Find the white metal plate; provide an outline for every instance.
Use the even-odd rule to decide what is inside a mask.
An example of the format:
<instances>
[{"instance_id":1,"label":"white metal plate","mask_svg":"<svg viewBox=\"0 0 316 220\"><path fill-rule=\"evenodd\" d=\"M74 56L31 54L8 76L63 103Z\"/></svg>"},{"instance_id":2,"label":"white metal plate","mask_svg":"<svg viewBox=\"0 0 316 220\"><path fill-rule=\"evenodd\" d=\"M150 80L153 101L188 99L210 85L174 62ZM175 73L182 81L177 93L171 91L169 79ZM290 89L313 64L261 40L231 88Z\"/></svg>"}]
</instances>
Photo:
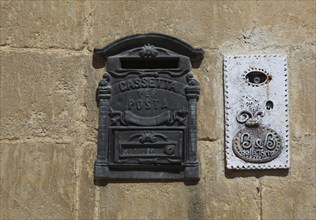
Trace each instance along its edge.
<instances>
[{"instance_id":1,"label":"white metal plate","mask_svg":"<svg viewBox=\"0 0 316 220\"><path fill-rule=\"evenodd\" d=\"M224 56L225 110L225 121L226 165L228 169L288 169L290 166L289 123L288 106L288 84L287 59L285 55L250 55L245 56Z\"/></svg>"}]
</instances>

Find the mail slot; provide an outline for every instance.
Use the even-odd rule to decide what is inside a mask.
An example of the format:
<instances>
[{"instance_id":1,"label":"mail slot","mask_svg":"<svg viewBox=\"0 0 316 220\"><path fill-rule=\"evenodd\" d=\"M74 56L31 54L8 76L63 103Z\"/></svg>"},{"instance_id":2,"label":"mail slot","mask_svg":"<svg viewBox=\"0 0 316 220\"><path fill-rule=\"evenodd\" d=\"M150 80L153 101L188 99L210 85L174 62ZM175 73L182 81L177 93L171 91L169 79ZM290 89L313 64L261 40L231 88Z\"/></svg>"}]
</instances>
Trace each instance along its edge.
<instances>
[{"instance_id":1,"label":"mail slot","mask_svg":"<svg viewBox=\"0 0 316 220\"><path fill-rule=\"evenodd\" d=\"M184 129L180 128L176 130L167 130L169 131L161 130L137 130L137 128L133 128L126 130L113 130L114 143L113 147L114 155L114 161L117 163L136 164L140 164L144 162L148 161L152 163L171 164L180 164L183 157L184 137Z\"/></svg>"},{"instance_id":2,"label":"mail slot","mask_svg":"<svg viewBox=\"0 0 316 220\"><path fill-rule=\"evenodd\" d=\"M103 48L94 50L93 65L97 68L106 67L106 72L98 85L96 97L99 109L99 121L97 158L95 162L94 175L95 179L101 179L108 181L136 179L143 180L172 180L195 181L199 179L199 163L197 159L197 140L196 133L197 103L200 92L199 84L193 77L192 68L198 68L204 56L202 49L192 47L186 43L170 36L159 34L151 33L124 37L110 44Z\"/></svg>"}]
</instances>

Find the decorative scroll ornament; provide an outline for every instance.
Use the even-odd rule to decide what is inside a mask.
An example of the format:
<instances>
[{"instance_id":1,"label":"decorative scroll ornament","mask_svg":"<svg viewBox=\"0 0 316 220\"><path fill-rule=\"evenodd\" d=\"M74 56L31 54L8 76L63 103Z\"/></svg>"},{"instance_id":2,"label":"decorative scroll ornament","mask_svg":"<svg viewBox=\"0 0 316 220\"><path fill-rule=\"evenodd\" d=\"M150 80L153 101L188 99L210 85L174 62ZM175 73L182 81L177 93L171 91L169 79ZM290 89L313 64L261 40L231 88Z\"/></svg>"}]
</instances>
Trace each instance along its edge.
<instances>
[{"instance_id":1,"label":"decorative scroll ornament","mask_svg":"<svg viewBox=\"0 0 316 220\"><path fill-rule=\"evenodd\" d=\"M190 73L186 76L186 79L189 85L192 86L198 86L199 85L197 81L198 80L195 80L193 75L194 74Z\"/></svg>"},{"instance_id":2,"label":"decorative scroll ornament","mask_svg":"<svg viewBox=\"0 0 316 220\"><path fill-rule=\"evenodd\" d=\"M102 79L99 83L100 86L108 86L108 85L110 81L110 76L106 73L105 73L102 78Z\"/></svg>"},{"instance_id":3,"label":"decorative scroll ornament","mask_svg":"<svg viewBox=\"0 0 316 220\"><path fill-rule=\"evenodd\" d=\"M144 70L136 70L123 69L119 70L115 71L117 72L113 72L109 70L108 71L111 76L118 77L125 77L128 75L139 75L140 78L147 77L153 77L157 78L159 75L160 74L167 74L173 77L179 77L188 73L188 70L184 69L176 69L172 71L164 70L150 70L152 69Z\"/></svg>"},{"instance_id":4,"label":"decorative scroll ornament","mask_svg":"<svg viewBox=\"0 0 316 220\"><path fill-rule=\"evenodd\" d=\"M246 110L239 112L236 118L237 121L242 124L245 123L246 126L249 127L258 127L259 125L259 116L263 117L264 115L265 114L261 111L260 111L253 113L249 111Z\"/></svg>"},{"instance_id":5,"label":"decorative scroll ornament","mask_svg":"<svg viewBox=\"0 0 316 220\"><path fill-rule=\"evenodd\" d=\"M128 125L145 126L162 125L166 125L170 126L175 124L180 126L184 124L186 120L188 115L188 111L180 111L182 110L172 112L170 111L166 111L162 113L159 115L151 117L142 117L135 114L130 111L121 112L110 109L110 111L109 115L111 119L111 125L116 125L114 126L123 125Z\"/></svg>"}]
</instances>

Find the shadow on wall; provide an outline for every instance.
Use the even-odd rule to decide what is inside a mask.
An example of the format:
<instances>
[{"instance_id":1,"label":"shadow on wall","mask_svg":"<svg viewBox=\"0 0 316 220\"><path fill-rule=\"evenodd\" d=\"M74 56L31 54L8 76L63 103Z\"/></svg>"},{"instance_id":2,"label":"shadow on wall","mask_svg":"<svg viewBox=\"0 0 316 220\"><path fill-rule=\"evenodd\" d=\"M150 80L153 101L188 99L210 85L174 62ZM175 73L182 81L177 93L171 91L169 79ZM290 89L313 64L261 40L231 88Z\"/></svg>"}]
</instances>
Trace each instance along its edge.
<instances>
[{"instance_id":1,"label":"shadow on wall","mask_svg":"<svg viewBox=\"0 0 316 220\"><path fill-rule=\"evenodd\" d=\"M185 181L179 180L149 180L143 179L145 180L139 179L140 180L135 179L133 180L129 179L123 180L125 179L119 179L121 180L115 179L113 180L109 179L103 180L105 179L94 179L94 185L102 187L106 186L108 184L113 184L132 183L166 183L177 182L181 183L182 182L187 186L193 186L198 184L199 180L195 180L189 181L190 180Z\"/></svg>"},{"instance_id":2,"label":"shadow on wall","mask_svg":"<svg viewBox=\"0 0 316 220\"><path fill-rule=\"evenodd\" d=\"M284 169L266 170L230 170L226 168L225 169L225 177L229 179L232 179L238 177L254 177L259 178L265 176L274 176L283 177L288 176L289 171L288 169L282 170Z\"/></svg>"},{"instance_id":3,"label":"shadow on wall","mask_svg":"<svg viewBox=\"0 0 316 220\"><path fill-rule=\"evenodd\" d=\"M226 168L225 169L225 177L229 179L232 179L240 177L245 178L250 177L254 177L259 178L265 176L273 176L284 177L288 176L289 172L288 168L284 170L282 169L268 170L230 170ZM149 183L147 182L154 183L158 183L177 182L181 182L183 181L179 181L171 180L173 181L163 180L149 180L151 181L145 180L110 180L94 179L94 184L97 186L105 186L109 183L113 184L113 183L117 184L124 183ZM192 185L196 185L199 181L195 181L189 182L191 181L185 181L184 184L188 186Z\"/></svg>"}]
</instances>

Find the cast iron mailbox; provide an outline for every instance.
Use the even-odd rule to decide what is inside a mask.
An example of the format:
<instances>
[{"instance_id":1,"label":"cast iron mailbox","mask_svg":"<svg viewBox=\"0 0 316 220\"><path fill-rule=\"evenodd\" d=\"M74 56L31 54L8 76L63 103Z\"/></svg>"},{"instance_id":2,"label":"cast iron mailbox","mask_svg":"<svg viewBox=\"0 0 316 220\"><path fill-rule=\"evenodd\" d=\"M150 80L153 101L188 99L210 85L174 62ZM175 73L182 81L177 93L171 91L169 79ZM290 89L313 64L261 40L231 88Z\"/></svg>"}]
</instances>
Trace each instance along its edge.
<instances>
[{"instance_id":1,"label":"cast iron mailbox","mask_svg":"<svg viewBox=\"0 0 316 220\"><path fill-rule=\"evenodd\" d=\"M100 68L106 64L106 71L97 89L97 100L99 108L99 121L97 157L95 164L94 175L95 179L102 179L107 181L124 179L155 180L199 180L199 164L196 157L197 139L196 134L197 102L200 92L200 88L191 71L191 65L197 68L203 59L203 49L194 48L180 40L166 35L152 33L129 36L118 40L101 49L94 49L94 66Z\"/></svg>"}]
</instances>

